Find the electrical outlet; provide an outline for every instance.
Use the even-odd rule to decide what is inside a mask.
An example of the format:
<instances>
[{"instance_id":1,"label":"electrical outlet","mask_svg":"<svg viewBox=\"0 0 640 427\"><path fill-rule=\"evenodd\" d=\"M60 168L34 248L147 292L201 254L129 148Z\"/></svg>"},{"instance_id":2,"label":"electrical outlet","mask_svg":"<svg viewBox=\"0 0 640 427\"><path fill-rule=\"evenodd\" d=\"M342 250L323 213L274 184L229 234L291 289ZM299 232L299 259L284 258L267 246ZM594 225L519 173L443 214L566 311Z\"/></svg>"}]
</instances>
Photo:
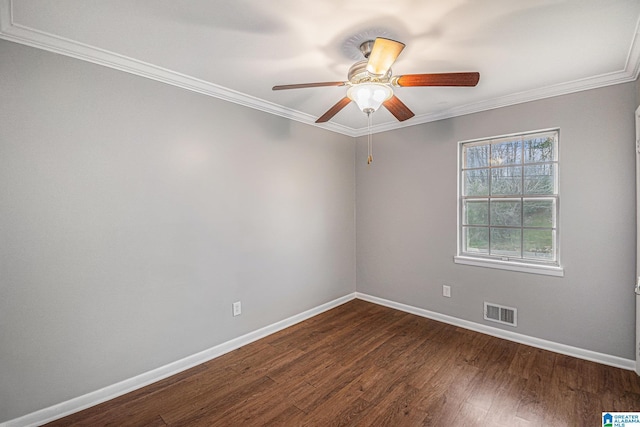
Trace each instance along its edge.
<instances>
[{"instance_id":1,"label":"electrical outlet","mask_svg":"<svg viewBox=\"0 0 640 427\"><path fill-rule=\"evenodd\" d=\"M451 297L451 287L448 285L443 285L443 296L446 297Z\"/></svg>"},{"instance_id":2,"label":"electrical outlet","mask_svg":"<svg viewBox=\"0 0 640 427\"><path fill-rule=\"evenodd\" d=\"M239 301L233 303L233 315L234 317L240 315L242 310L241 309L241 302Z\"/></svg>"}]
</instances>

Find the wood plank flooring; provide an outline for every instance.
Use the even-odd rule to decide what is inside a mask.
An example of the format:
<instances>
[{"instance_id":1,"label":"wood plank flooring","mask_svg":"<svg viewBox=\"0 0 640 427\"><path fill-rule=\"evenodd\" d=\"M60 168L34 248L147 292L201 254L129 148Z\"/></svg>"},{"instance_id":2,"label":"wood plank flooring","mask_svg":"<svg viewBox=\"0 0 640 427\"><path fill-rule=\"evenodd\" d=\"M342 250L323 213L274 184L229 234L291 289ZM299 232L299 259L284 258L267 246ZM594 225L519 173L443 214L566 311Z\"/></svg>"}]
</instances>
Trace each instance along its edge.
<instances>
[{"instance_id":1,"label":"wood plank flooring","mask_svg":"<svg viewBox=\"0 0 640 427\"><path fill-rule=\"evenodd\" d=\"M640 411L640 381L635 373L534 348L459 328L359 300L355 300L268 337L164 380L102 404L53 422L48 426L411 426L600 426L602 411Z\"/></svg>"}]
</instances>

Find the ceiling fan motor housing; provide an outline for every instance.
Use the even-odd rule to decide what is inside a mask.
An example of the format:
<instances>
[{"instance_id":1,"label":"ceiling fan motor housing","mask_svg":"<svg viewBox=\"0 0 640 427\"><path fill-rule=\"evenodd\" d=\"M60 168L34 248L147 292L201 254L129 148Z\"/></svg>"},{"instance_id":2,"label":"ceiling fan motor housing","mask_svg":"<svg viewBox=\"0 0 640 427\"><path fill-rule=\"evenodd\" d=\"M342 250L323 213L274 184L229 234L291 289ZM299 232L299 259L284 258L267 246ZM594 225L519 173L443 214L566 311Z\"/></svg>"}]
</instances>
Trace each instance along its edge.
<instances>
[{"instance_id":1,"label":"ceiling fan motor housing","mask_svg":"<svg viewBox=\"0 0 640 427\"><path fill-rule=\"evenodd\" d=\"M372 75L367 71L367 67L368 61L364 60L354 63L350 68L348 72L348 79L351 84L358 84L366 82L373 82L388 83L392 73L391 69L382 77Z\"/></svg>"}]
</instances>

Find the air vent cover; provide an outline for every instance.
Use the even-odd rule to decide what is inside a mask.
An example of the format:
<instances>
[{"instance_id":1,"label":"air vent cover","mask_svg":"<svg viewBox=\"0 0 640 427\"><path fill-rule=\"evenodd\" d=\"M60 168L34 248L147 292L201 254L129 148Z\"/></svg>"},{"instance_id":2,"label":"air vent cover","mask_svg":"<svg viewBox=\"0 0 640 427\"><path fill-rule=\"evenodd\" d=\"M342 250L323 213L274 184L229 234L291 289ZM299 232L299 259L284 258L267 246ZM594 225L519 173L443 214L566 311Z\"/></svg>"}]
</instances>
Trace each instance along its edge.
<instances>
[{"instance_id":1,"label":"air vent cover","mask_svg":"<svg viewBox=\"0 0 640 427\"><path fill-rule=\"evenodd\" d=\"M492 303L484 302L484 319L495 322L511 326L517 326L517 309L512 307L507 307Z\"/></svg>"}]
</instances>

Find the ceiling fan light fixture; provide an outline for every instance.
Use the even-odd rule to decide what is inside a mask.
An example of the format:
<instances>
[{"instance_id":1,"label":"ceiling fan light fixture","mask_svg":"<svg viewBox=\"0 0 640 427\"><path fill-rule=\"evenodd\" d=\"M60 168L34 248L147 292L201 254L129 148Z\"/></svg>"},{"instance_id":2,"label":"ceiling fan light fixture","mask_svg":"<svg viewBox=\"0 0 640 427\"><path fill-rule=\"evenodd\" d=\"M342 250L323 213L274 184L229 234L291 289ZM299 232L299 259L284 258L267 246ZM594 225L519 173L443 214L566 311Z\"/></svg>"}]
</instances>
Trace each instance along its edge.
<instances>
[{"instance_id":1,"label":"ceiling fan light fixture","mask_svg":"<svg viewBox=\"0 0 640 427\"><path fill-rule=\"evenodd\" d=\"M387 84L369 82L351 86L347 92L347 96L358 105L358 108L365 113L369 113L377 111L384 102L393 96L393 90Z\"/></svg>"},{"instance_id":2,"label":"ceiling fan light fixture","mask_svg":"<svg viewBox=\"0 0 640 427\"><path fill-rule=\"evenodd\" d=\"M382 37L378 37L373 40L367 40L359 44L360 51L366 59L357 62L350 67L348 73L348 81L323 82L281 85L274 86L273 91L278 90L321 87L326 86L349 86L346 97L345 96L315 121L318 123L324 123L330 120L345 107L353 101L368 117L370 131L371 127L371 114L379 109L382 105L400 122L410 119L416 115L393 93L393 87L448 86L477 86L480 76L478 72L468 72L408 74L393 77L391 67L404 48L404 43Z\"/></svg>"}]
</instances>

